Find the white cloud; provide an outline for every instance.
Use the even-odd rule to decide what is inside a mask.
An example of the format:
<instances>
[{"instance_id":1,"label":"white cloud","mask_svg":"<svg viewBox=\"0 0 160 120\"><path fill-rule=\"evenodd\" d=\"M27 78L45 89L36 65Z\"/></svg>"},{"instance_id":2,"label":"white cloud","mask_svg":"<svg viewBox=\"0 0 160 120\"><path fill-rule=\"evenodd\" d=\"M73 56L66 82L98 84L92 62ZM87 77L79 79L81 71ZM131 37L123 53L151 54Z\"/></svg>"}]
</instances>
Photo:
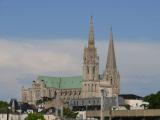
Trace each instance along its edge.
<instances>
[{"instance_id":1,"label":"white cloud","mask_svg":"<svg viewBox=\"0 0 160 120\"><path fill-rule=\"evenodd\" d=\"M82 73L82 59L83 49L87 42L87 41L75 39L61 40L62 39L46 40L12 40L0 39L0 90L0 94L1 98L7 98L20 95L20 87L23 85L31 84L32 79L35 79L37 75L41 74L42 75L76 75ZM160 66L160 62L159 64L160 58L159 54L160 48L160 43L138 42L140 43L132 42L116 42L115 40L116 53L118 65L118 68L121 74L122 91L128 91L135 92L141 94L158 90L159 88L158 83L159 85ZM103 71L105 67L108 44L106 41L96 41L96 44L100 58L100 71Z\"/></svg>"}]
</instances>

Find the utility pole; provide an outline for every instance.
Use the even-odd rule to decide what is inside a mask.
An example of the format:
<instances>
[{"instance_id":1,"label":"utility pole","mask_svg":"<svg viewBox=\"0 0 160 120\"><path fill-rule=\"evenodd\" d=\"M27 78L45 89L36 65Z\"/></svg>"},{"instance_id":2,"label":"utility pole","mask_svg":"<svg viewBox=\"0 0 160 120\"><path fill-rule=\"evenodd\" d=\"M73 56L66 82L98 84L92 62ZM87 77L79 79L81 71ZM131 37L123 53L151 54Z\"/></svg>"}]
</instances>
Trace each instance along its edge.
<instances>
[{"instance_id":1,"label":"utility pole","mask_svg":"<svg viewBox=\"0 0 160 120\"><path fill-rule=\"evenodd\" d=\"M104 102L104 90L102 88L100 92L101 92L101 115L100 116L101 120L103 120L103 112L104 106L103 108Z\"/></svg>"},{"instance_id":2,"label":"utility pole","mask_svg":"<svg viewBox=\"0 0 160 120\"><path fill-rule=\"evenodd\" d=\"M9 120L9 108L7 108L7 120Z\"/></svg>"},{"instance_id":3,"label":"utility pole","mask_svg":"<svg viewBox=\"0 0 160 120\"><path fill-rule=\"evenodd\" d=\"M109 109L109 120L112 120L112 110L110 106Z\"/></svg>"},{"instance_id":4,"label":"utility pole","mask_svg":"<svg viewBox=\"0 0 160 120\"><path fill-rule=\"evenodd\" d=\"M11 106L7 107L7 120L9 120L9 118L11 107L9 107Z\"/></svg>"}]
</instances>

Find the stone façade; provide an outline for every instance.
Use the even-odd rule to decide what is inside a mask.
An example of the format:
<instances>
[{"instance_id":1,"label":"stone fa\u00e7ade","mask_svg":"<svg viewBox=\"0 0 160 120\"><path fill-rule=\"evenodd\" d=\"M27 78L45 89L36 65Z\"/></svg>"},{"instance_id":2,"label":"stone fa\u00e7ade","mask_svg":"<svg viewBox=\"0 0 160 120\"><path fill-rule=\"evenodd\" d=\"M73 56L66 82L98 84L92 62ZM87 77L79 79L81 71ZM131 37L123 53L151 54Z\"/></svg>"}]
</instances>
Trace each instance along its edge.
<instances>
[{"instance_id":1,"label":"stone fa\u00e7ade","mask_svg":"<svg viewBox=\"0 0 160 120\"><path fill-rule=\"evenodd\" d=\"M95 46L94 34L93 19L91 15L90 23L90 27L88 45L84 50L83 57L83 74L82 76L60 77L40 76L36 80L32 82L32 87L28 88L26 88L22 87L21 93L22 101L25 102L35 104L37 100L41 99L43 97L55 98L59 98L64 102L66 102L73 98L76 99L81 98L100 97L101 95L100 90L102 87L106 91L108 96L112 96L119 95L120 91L120 75L117 69L116 62L116 60L114 48L113 36L112 29L111 29L109 37L109 44L107 60L106 66L103 74L100 75L99 70L99 57L97 53L97 50Z\"/></svg>"}]
</instances>

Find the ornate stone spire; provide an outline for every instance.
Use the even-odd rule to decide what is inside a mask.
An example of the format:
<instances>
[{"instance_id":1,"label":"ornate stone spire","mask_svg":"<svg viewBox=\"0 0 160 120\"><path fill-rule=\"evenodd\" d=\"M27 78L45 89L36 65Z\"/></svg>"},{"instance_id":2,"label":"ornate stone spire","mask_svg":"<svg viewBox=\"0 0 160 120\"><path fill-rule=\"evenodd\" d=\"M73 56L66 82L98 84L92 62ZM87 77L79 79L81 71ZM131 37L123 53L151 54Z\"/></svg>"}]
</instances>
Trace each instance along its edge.
<instances>
[{"instance_id":1,"label":"ornate stone spire","mask_svg":"<svg viewBox=\"0 0 160 120\"><path fill-rule=\"evenodd\" d=\"M93 48L94 46L94 32L93 21L93 17L91 15L90 22L90 26L89 37L88 46L89 48Z\"/></svg>"},{"instance_id":2,"label":"ornate stone spire","mask_svg":"<svg viewBox=\"0 0 160 120\"><path fill-rule=\"evenodd\" d=\"M114 47L113 39L112 26L110 29L109 42L108 54L107 59L106 69L107 71L112 70L116 70L117 69L116 66L116 61Z\"/></svg>"}]
</instances>

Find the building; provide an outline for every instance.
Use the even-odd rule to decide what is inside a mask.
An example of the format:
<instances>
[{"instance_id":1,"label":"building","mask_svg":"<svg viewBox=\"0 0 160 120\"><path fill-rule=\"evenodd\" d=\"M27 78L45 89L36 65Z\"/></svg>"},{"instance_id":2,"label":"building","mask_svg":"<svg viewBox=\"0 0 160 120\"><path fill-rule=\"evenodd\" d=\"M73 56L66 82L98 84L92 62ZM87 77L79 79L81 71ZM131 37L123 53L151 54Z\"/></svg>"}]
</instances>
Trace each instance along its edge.
<instances>
[{"instance_id":1,"label":"building","mask_svg":"<svg viewBox=\"0 0 160 120\"><path fill-rule=\"evenodd\" d=\"M83 98L94 97L99 97L101 96L100 89L102 88L106 91L107 91L108 96L118 95L120 91L120 84L119 86L120 80L120 76L118 71L117 71L115 54L114 49L113 39L112 28L110 32L109 43L108 54L107 59L107 63L103 75L102 73L102 78L100 77L99 68L99 58L97 54L97 50L95 47L94 36L93 21L91 16L90 26L89 39L88 43L88 47L84 48L83 65L83 81L82 92L82 96Z\"/></svg>"},{"instance_id":2,"label":"building","mask_svg":"<svg viewBox=\"0 0 160 120\"><path fill-rule=\"evenodd\" d=\"M22 102L26 102L28 103L35 104L37 100L39 100L43 97L55 98L60 99L64 101L67 101L71 99L72 98L79 98L81 94L82 78L81 76L65 77L55 77L43 76L39 76L36 80L32 82L32 87L27 89L23 87L22 88Z\"/></svg>"},{"instance_id":3,"label":"building","mask_svg":"<svg viewBox=\"0 0 160 120\"><path fill-rule=\"evenodd\" d=\"M69 105L73 111L87 111L87 110L91 111L100 110L101 108L101 98L99 97L94 97L92 98L86 98L74 99L70 100ZM118 97L116 96L114 97L104 97L103 100L103 106L104 110L112 108L116 108L120 106L123 106L124 104L124 99L122 97Z\"/></svg>"},{"instance_id":4,"label":"building","mask_svg":"<svg viewBox=\"0 0 160 120\"><path fill-rule=\"evenodd\" d=\"M129 109L131 110L142 109L146 109L148 107L149 103L148 102L144 102L143 99L144 98L133 94L121 94L120 96L124 99L124 103L127 105L129 105Z\"/></svg>"},{"instance_id":5,"label":"building","mask_svg":"<svg viewBox=\"0 0 160 120\"><path fill-rule=\"evenodd\" d=\"M103 89L107 92L107 96L110 97L119 95L120 91L120 76L118 70L117 70L115 53L114 49L113 36L112 29L111 29L109 37L109 46L108 51L107 62L105 68L104 73L100 74L99 71L99 57L97 53L97 50L95 46L94 33L93 19L91 15L90 23L90 27L88 45L84 50L83 59L83 75L81 76L65 77L57 77L43 76L39 76L36 80L32 82L32 87L30 88L26 88L22 87L22 101L35 104L37 100L41 99L43 97L47 97L59 99L62 101L66 102L70 100L71 99L96 97L100 97L101 95L100 90Z\"/></svg>"}]
</instances>

